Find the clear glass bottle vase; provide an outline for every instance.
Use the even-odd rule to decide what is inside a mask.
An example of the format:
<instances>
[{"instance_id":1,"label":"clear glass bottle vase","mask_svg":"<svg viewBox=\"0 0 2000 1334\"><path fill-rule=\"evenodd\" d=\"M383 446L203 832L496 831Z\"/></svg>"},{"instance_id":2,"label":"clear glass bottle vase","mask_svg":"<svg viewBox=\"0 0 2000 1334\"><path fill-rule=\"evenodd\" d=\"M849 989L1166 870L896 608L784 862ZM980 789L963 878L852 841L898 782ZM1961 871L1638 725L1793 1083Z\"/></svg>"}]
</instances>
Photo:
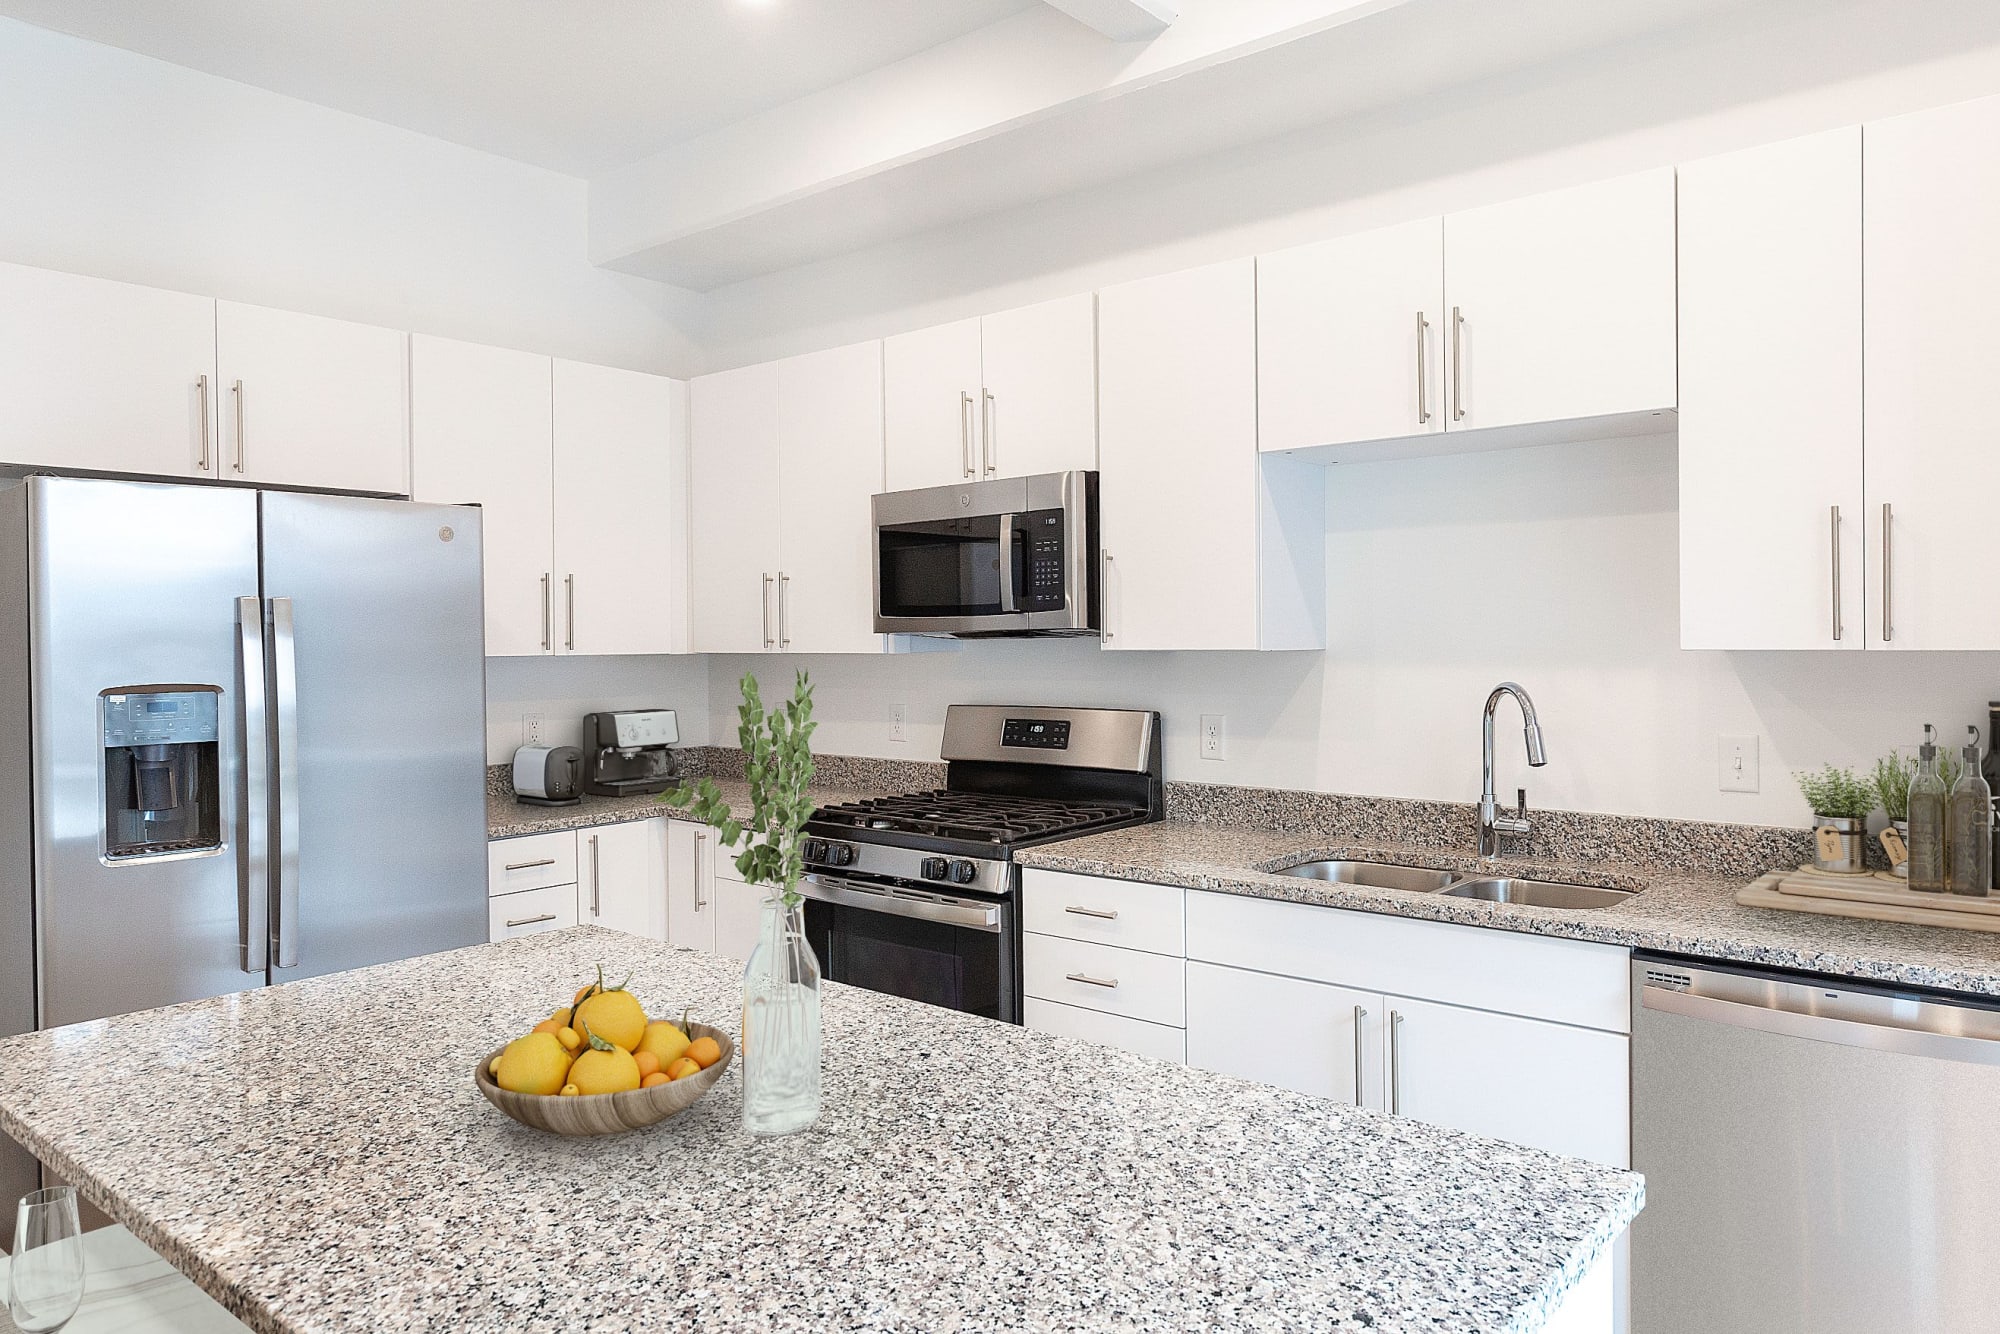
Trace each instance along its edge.
<instances>
[{"instance_id":1,"label":"clear glass bottle vase","mask_svg":"<svg viewBox=\"0 0 2000 1334\"><path fill-rule=\"evenodd\" d=\"M820 966L805 935L802 902L787 906L776 891L763 901L758 941L746 965L740 1050L743 1088L743 1129L754 1136L789 1135L811 1126L819 1117L821 1096L821 1031Z\"/></svg>"}]
</instances>

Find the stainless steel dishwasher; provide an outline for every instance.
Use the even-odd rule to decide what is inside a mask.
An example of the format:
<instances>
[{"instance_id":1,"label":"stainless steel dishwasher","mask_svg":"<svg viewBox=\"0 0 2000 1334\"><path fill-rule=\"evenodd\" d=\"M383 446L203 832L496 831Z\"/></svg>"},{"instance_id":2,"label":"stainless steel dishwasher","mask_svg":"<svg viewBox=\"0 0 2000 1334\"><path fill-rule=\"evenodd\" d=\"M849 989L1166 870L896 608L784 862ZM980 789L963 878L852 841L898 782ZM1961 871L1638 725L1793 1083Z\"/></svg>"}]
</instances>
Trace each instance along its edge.
<instances>
[{"instance_id":1,"label":"stainless steel dishwasher","mask_svg":"<svg viewBox=\"0 0 2000 1334\"><path fill-rule=\"evenodd\" d=\"M1646 1176L1647 1205L1632 1229L1634 1334L1975 1334L2000 1327L2000 1006L1635 953L1633 968L1633 1168Z\"/></svg>"}]
</instances>

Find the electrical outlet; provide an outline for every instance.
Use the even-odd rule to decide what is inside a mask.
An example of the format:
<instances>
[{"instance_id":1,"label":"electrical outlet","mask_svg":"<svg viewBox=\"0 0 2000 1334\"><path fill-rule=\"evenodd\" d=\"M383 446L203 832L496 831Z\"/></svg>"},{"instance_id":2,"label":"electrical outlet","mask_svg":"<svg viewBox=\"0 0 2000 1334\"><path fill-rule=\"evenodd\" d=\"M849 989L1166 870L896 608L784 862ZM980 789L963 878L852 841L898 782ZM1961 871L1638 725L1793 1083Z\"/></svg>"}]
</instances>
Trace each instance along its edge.
<instances>
[{"instance_id":1,"label":"electrical outlet","mask_svg":"<svg viewBox=\"0 0 2000 1334\"><path fill-rule=\"evenodd\" d=\"M1760 790L1759 757L1759 738L1754 735L1719 736L1719 788L1723 791L1756 793Z\"/></svg>"},{"instance_id":2,"label":"electrical outlet","mask_svg":"<svg viewBox=\"0 0 2000 1334\"><path fill-rule=\"evenodd\" d=\"M1200 716L1200 753L1202 759L1220 761L1226 759L1226 715L1216 714L1205 714Z\"/></svg>"},{"instance_id":3,"label":"electrical outlet","mask_svg":"<svg viewBox=\"0 0 2000 1334\"><path fill-rule=\"evenodd\" d=\"M545 722L543 715L532 713L522 714L522 746L536 746L545 744L543 739Z\"/></svg>"},{"instance_id":4,"label":"electrical outlet","mask_svg":"<svg viewBox=\"0 0 2000 1334\"><path fill-rule=\"evenodd\" d=\"M908 707L905 703L892 706L890 719L889 740L896 743L907 742Z\"/></svg>"}]
</instances>

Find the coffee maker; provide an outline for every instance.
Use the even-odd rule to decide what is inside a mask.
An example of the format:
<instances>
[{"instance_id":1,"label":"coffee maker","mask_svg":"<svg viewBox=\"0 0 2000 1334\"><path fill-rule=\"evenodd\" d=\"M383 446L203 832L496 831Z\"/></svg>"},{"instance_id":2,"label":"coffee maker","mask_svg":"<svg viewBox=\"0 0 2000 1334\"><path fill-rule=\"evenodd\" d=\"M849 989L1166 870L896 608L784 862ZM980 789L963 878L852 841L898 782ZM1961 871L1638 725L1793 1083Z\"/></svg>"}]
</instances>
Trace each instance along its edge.
<instances>
[{"instance_id":1,"label":"coffee maker","mask_svg":"<svg viewBox=\"0 0 2000 1334\"><path fill-rule=\"evenodd\" d=\"M670 747L679 741L676 713L669 709L594 712L584 716L582 741L587 764L582 789L591 795L620 796L661 793L676 785L680 773Z\"/></svg>"}]
</instances>

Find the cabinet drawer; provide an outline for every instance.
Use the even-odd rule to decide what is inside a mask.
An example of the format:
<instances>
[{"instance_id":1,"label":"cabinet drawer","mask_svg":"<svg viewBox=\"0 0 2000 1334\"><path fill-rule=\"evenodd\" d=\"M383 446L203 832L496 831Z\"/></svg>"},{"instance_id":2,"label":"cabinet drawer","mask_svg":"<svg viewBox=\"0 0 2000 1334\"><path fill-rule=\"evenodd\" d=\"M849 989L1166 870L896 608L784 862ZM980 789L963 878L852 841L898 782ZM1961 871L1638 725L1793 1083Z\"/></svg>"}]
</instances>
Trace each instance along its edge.
<instances>
[{"instance_id":1,"label":"cabinet drawer","mask_svg":"<svg viewBox=\"0 0 2000 1334\"><path fill-rule=\"evenodd\" d=\"M494 896L489 899L489 941L497 941L578 925L576 890L573 885L558 885Z\"/></svg>"},{"instance_id":2,"label":"cabinet drawer","mask_svg":"<svg viewBox=\"0 0 2000 1334\"><path fill-rule=\"evenodd\" d=\"M1089 941L1178 957L1185 953L1184 891L1174 887L1029 868L1022 873L1023 926L1026 931L1076 940Z\"/></svg>"},{"instance_id":3,"label":"cabinet drawer","mask_svg":"<svg viewBox=\"0 0 2000 1334\"><path fill-rule=\"evenodd\" d=\"M1027 996L1179 1028L1185 1023L1185 967L1181 959L1098 944L1025 932L1023 950L1024 991Z\"/></svg>"},{"instance_id":4,"label":"cabinet drawer","mask_svg":"<svg viewBox=\"0 0 2000 1334\"><path fill-rule=\"evenodd\" d=\"M1629 954L1624 948L1499 930L1200 891L1187 892L1188 956L1194 959L1387 994L1413 997L1621 1033L1629 1031Z\"/></svg>"},{"instance_id":5,"label":"cabinet drawer","mask_svg":"<svg viewBox=\"0 0 2000 1334\"><path fill-rule=\"evenodd\" d=\"M1024 1003L1024 1023L1030 1030L1097 1042L1152 1059L1182 1063L1185 1055L1183 1030L1127 1017L1029 997Z\"/></svg>"},{"instance_id":6,"label":"cabinet drawer","mask_svg":"<svg viewBox=\"0 0 2000 1334\"><path fill-rule=\"evenodd\" d=\"M576 839L573 832L564 831L490 841L488 847L489 895L499 895L577 882Z\"/></svg>"}]
</instances>

